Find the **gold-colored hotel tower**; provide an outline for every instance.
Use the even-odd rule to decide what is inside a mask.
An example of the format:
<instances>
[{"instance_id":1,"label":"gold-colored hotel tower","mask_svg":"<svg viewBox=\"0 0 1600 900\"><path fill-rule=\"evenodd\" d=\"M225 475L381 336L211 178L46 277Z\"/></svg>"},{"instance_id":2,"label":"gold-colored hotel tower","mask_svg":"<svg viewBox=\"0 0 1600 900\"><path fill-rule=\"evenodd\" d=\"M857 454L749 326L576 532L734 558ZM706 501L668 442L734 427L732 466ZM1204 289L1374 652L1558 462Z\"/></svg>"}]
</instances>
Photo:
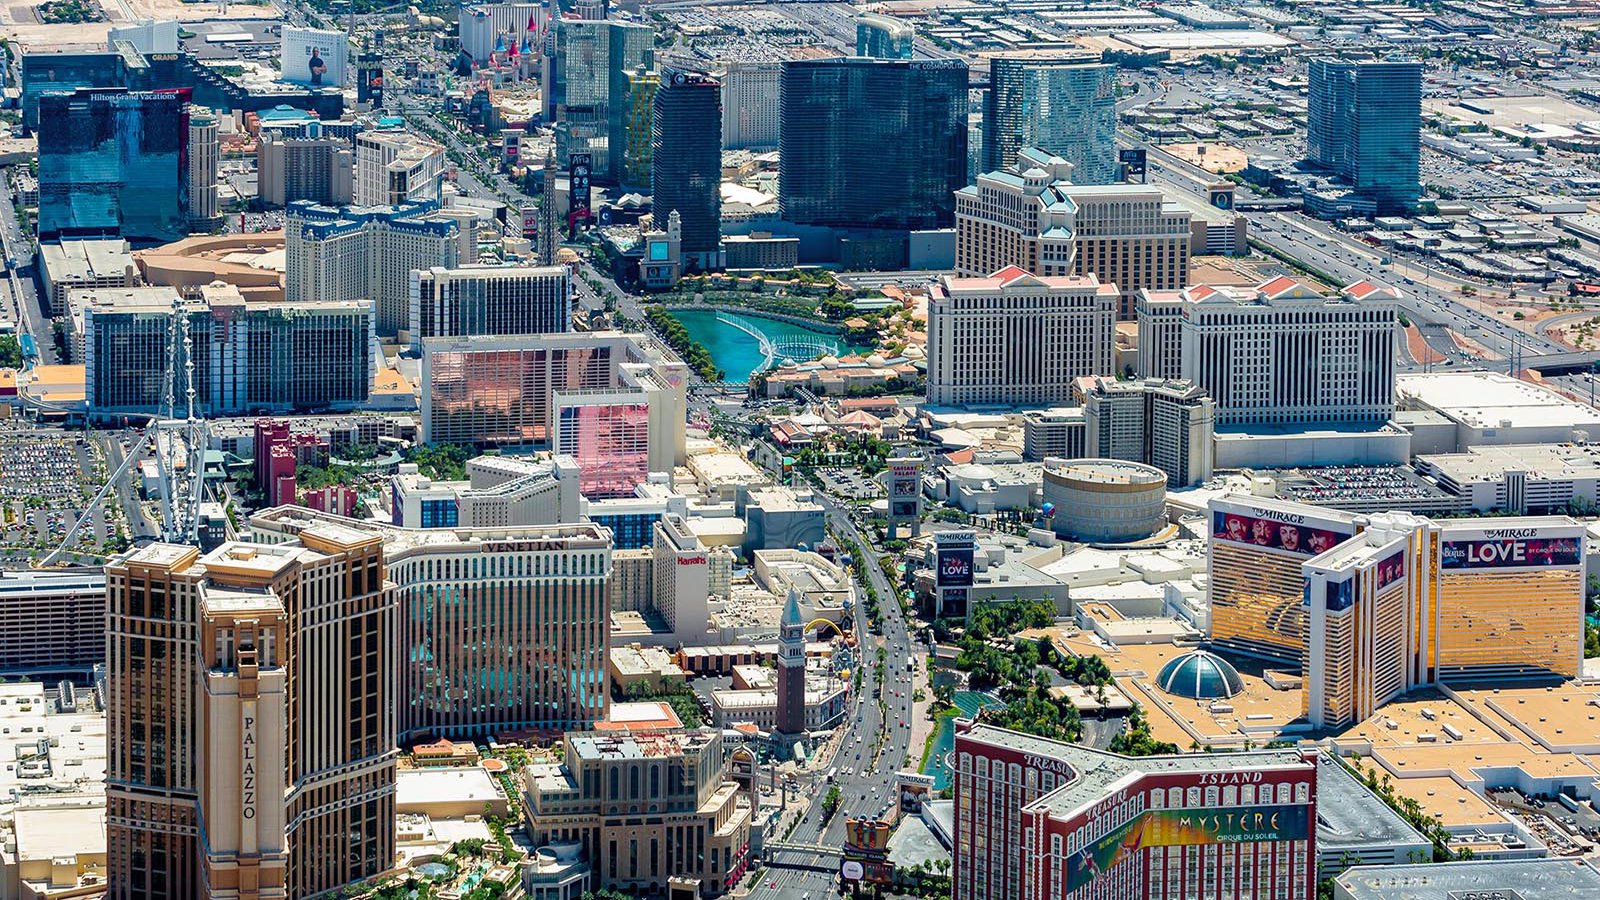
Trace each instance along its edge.
<instances>
[{"instance_id":1,"label":"gold-colored hotel tower","mask_svg":"<svg viewBox=\"0 0 1600 900\"><path fill-rule=\"evenodd\" d=\"M395 590L386 578L381 537L335 524L319 524L281 545L229 542L204 555L192 547L159 543L138 549L108 565L108 896L117 900L181 900L204 897L249 900L316 896L385 871L393 862L396 741L393 650Z\"/></svg>"},{"instance_id":2,"label":"gold-colored hotel tower","mask_svg":"<svg viewBox=\"0 0 1600 900\"><path fill-rule=\"evenodd\" d=\"M1443 682L1577 678L1583 656L1584 526L1565 516L1433 520L1405 513L1360 515L1275 500L1229 495L1210 502L1211 639L1219 647L1302 668L1306 716L1314 726L1334 728L1360 721L1394 697L1421 686Z\"/></svg>"}]
</instances>

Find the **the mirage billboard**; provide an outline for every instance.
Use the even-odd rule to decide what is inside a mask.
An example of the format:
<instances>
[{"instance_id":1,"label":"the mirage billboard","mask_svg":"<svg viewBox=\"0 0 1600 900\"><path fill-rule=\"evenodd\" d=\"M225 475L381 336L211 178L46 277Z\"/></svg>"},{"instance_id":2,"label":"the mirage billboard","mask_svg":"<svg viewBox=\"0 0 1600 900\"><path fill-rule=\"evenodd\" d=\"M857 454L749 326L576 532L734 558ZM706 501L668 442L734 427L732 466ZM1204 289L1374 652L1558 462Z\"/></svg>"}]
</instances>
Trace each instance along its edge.
<instances>
[{"instance_id":1,"label":"the mirage billboard","mask_svg":"<svg viewBox=\"0 0 1600 900\"><path fill-rule=\"evenodd\" d=\"M1583 526L1562 524L1551 526L1455 529L1447 529L1442 536L1440 547L1440 569L1445 570L1558 568L1579 566L1583 561Z\"/></svg>"},{"instance_id":2,"label":"the mirage billboard","mask_svg":"<svg viewBox=\"0 0 1600 900\"><path fill-rule=\"evenodd\" d=\"M1325 552L1355 534L1355 525L1330 516L1317 515L1317 511L1306 508L1291 509L1229 501L1213 501L1210 506L1213 540L1225 541L1309 557Z\"/></svg>"}]
</instances>

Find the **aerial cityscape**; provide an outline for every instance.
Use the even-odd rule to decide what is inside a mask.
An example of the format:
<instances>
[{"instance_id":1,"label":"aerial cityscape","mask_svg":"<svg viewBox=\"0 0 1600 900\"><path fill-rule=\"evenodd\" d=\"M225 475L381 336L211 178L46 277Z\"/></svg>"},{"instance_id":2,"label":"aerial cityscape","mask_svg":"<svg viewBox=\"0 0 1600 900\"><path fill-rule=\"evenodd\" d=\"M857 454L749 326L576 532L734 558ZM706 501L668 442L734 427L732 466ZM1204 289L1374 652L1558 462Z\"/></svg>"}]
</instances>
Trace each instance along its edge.
<instances>
[{"instance_id":1,"label":"aerial cityscape","mask_svg":"<svg viewBox=\"0 0 1600 900\"><path fill-rule=\"evenodd\" d=\"M18 0L0 16L0 900L1600 900L1600 0L533 0Z\"/></svg>"}]
</instances>

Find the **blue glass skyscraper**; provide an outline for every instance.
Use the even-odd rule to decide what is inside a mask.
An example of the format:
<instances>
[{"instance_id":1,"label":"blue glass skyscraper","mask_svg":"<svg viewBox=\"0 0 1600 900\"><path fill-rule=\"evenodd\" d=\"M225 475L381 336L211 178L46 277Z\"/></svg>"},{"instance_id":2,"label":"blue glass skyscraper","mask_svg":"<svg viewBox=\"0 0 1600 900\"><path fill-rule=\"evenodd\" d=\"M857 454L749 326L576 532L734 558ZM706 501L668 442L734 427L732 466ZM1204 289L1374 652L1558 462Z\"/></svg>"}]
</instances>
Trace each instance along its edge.
<instances>
[{"instance_id":1,"label":"blue glass skyscraper","mask_svg":"<svg viewBox=\"0 0 1600 900\"><path fill-rule=\"evenodd\" d=\"M186 92L132 92L116 89L82 89L70 93L42 95L39 100L39 232L41 237L120 236L134 242L169 242L184 236L187 226L187 162L188 118Z\"/></svg>"},{"instance_id":2,"label":"blue glass skyscraper","mask_svg":"<svg viewBox=\"0 0 1600 900\"><path fill-rule=\"evenodd\" d=\"M686 270L703 271L717 267L720 242L721 122L721 84L704 73L669 68L663 72L654 99L652 140L653 206L657 222L664 224L671 212L678 212L681 224L681 250Z\"/></svg>"},{"instance_id":3,"label":"blue glass skyscraper","mask_svg":"<svg viewBox=\"0 0 1600 900\"><path fill-rule=\"evenodd\" d=\"M1421 63L1399 59L1352 61L1314 58L1309 66L1307 161L1347 180L1354 192L1374 201L1379 215L1404 213L1415 205L1420 195L1419 170Z\"/></svg>"},{"instance_id":4,"label":"blue glass skyscraper","mask_svg":"<svg viewBox=\"0 0 1600 900\"><path fill-rule=\"evenodd\" d=\"M991 88L986 100L983 123L985 171L1002 170L1015 164L1018 151L1027 147L1039 148L1073 163L1072 182L1076 184L1109 184L1116 180L1118 164L1116 143L1116 66L1072 53L1042 55L1030 53L990 57Z\"/></svg>"},{"instance_id":5,"label":"blue glass skyscraper","mask_svg":"<svg viewBox=\"0 0 1600 900\"><path fill-rule=\"evenodd\" d=\"M914 59L914 27L908 22L891 16L874 13L865 13L856 18L856 56L889 59Z\"/></svg>"},{"instance_id":6,"label":"blue glass skyscraper","mask_svg":"<svg viewBox=\"0 0 1600 900\"><path fill-rule=\"evenodd\" d=\"M779 200L783 219L793 223L844 228L903 230L946 228L954 224L954 192L965 185L968 165L968 68L961 60L893 60L842 58L786 61L783 65Z\"/></svg>"}]
</instances>

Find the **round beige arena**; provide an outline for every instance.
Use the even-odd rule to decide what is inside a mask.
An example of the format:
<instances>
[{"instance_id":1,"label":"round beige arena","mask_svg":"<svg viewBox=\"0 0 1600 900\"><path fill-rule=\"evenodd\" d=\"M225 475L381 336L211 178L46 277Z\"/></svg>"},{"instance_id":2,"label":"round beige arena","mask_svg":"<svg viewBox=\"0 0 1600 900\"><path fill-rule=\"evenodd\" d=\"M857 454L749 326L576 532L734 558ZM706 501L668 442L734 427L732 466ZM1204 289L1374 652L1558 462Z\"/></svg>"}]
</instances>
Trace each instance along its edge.
<instances>
[{"instance_id":1,"label":"round beige arena","mask_svg":"<svg viewBox=\"0 0 1600 900\"><path fill-rule=\"evenodd\" d=\"M1166 526L1165 499L1168 478L1162 470L1145 464L1111 459L1046 460L1043 475L1043 501L1054 506L1052 528L1059 537L1090 543L1124 543L1146 539Z\"/></svg>"}]
</instances>

